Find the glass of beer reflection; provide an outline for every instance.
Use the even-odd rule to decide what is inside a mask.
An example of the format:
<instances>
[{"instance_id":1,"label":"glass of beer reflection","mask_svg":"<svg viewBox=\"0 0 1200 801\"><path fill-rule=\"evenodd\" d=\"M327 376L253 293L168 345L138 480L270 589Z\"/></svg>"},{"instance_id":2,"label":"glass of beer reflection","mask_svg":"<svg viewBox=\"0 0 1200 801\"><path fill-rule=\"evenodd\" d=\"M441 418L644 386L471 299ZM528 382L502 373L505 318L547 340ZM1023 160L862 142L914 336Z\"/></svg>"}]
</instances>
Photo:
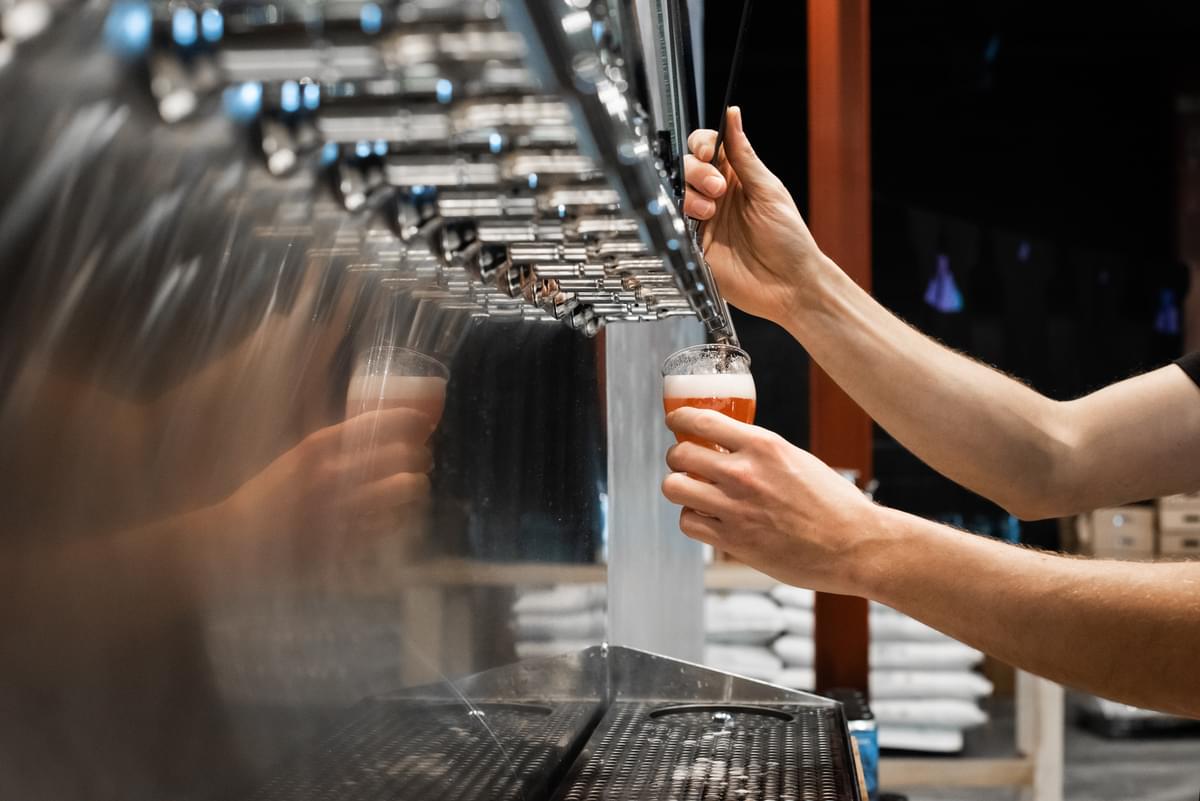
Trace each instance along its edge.
<instances>
[{"instance_id":1,"label":"glass of beer reflection","mask_svg":"<svg viewBox=\"0 0 1200 801\"><path fill-rule=\"evenodd\" d=\"M359 358L347 392L346 414L347 418L369 411L376 411L399 407L411 408L428 416L435 426L440 420L444 409L449 369L435 358L410 349L399 347L374 347L364 352Z\"/></svg>"},{"instance_id":2,"label":"glass of beer reflection","mask_svg":"<svg viewBox=\"0 0 1200 801\"><path fill-rule=\"evenodd\" d=\"M715 410L744 423L752 423L755 415L756 393L749 355L741 348L725 344L705 344L685 348L667 357L663 366L664 409L667 414L684 406ZM692 437L677 437L678 441L691 441L716 450L724 450L715 444Z\"/></svg>"}]
</instances>

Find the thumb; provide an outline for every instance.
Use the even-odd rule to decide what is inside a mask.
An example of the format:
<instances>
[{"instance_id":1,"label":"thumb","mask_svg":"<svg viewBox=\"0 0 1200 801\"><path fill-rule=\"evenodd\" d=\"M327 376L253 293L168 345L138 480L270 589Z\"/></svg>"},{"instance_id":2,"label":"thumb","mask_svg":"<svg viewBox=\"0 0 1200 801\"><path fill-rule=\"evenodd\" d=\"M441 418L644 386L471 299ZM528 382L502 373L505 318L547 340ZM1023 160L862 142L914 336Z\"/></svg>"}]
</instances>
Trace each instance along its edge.
<instances>
[{"instance_id":1,"label":"thumb","mask_svg":"<svg viewBox=\"0 0 1200 801\"><path fill-rule=\"evenodd\" d=\"M727 130L724 144L727 158L741 182L751 188L765 185L773 182L774 176L756 154L744 130L741 108L734 106L728 110Z\"/></svg>"}]
</instances>

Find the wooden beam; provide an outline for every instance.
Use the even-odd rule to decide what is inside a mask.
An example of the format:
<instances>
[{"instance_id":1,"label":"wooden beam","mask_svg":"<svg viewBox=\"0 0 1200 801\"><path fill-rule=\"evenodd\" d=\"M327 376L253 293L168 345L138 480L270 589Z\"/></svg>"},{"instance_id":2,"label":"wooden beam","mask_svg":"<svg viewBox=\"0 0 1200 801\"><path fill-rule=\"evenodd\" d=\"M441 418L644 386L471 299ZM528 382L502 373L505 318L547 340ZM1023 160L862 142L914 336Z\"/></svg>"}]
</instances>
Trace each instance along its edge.
<instances>
[{"instance_id":1,"label":"wooden beam","mask_svg":"<svg viewBox=\"0 0 1200 801\"><path fill-rule=\"evenodd\" d=\"M1027 758L940 758L936 757L892 758L880 759L880 784L890 790L919 787L952 788L1016 787L1033 785L1035 763Z\"/></svg>"},{"instance_id":2,"label":"wooden beam","mask_svg":"<svg viewBox=\"0 0 1200 801\"><path fill-rule=\"evenodd\" d=\"M814 235L824 251L861 286L870 290L871 239L869 0L808 0L809 157L809 222ZM832 467L858 470L862 482L870 479L872 467L872 424L868 416L814 363L810 375L810 439L812 452ZM816 676L819 691L846 686L867 690L868 662L867 604L861 599L821 594L816 603Z\"/></svg>"}]
</instances>

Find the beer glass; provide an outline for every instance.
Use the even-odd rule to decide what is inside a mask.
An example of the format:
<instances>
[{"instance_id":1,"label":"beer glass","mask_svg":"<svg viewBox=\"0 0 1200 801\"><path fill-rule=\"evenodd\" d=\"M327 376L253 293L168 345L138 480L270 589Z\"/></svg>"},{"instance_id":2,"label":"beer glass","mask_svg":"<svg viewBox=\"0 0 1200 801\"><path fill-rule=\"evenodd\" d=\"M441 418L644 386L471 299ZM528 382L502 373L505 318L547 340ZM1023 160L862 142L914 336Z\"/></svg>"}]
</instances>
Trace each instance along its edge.
<instances>
[{"instance_id":1,"label":"beer glass","mask_svg":"<svg viewBox=\"0 0 1200 801\"><path fill-rule=\"evenodd\" d=\"M371 348L360 355L347 393L346 412L347 418L366 412L399 407L411 408L428 416L435 425L442 417L449 374L448 368L437 359L407 348L386 346Z\"/></svg>"},{"instance_id":2,"label":"beer glass","mask_svg":"<svg viewBox=\"0 0 1200 801\"><path fill-rule=\"evenodd\" d=\"M430 433L441 420L444 409L449 369L435 358L403 347L382 346L370 348L359 356L347 392L346 415L348 419L364 413L400 408L415 410L430 419ZM427 505L410 505L390 511L381 509L359 512L353 519L359 533L371 532L388 534L368 544L348 575L359 569L368 575L391 566L407 564L429 544L430 519ZM394 440L379 441L373 428L356 429L345 445L363 473L363 481L368 481L375 460L382 458L390 447L401 443ZM415 439L403 443L414 447L424 445L427 435L417 431L404 433Z\"/></svg>"},{"instance_id":3,"label":"beer glass","mask_svg":"<svg viewBox=\"0 0 1200 801\"><path fill-rule=\"evenodd\" d=\"M705 344L688 347L674 353L666 359L662 368L664 407L666 414L685 406L715 410L744 423L753 423L756 401L755 384L750 371L751 361L747 352L735 346L724 344ZM692 437L677 437L678 441L691 441L716 450L724 450L715 444Z\"/></svg>"}]
</instances>

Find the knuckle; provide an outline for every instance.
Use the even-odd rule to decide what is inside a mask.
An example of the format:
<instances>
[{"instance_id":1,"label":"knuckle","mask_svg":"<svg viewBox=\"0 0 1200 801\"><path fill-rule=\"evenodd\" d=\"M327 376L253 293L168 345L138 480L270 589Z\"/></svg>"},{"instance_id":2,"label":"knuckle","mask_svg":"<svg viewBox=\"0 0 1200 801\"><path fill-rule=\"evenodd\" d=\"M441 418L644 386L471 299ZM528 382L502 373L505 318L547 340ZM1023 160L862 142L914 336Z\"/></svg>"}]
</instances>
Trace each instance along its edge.
<instances>
[{"instance_id":1,"label":"knuckle","mask_svg":"<svg viewBox=\"0 0 1200 801\"><path fill-rule=\"evenodd\" d=\"M695 443L689 442L684 442L675 446L676 460L681 465L693 464L701 454L703 449Z\"/></svg>"},{"instance_id":2,"label":"knuckle","mask_svg":"<svg viewBox=\"0 0 1200 801\"><path fill-rule=\"evenodd\" d=\"M672 445L667 451L666 456L666 464L673 470L678 470L682 455L681 452L681 444Z\"/></svg>"},{"instance_id":3,"label":"knuckle","mask_svg":"<svg viewBox=\"0 0 1200 801\"><path fill-rule=\"evenodd\" d=\"M340 472L337 468L332 460L321 460L317 462L310 463L305 471L309 479L310 485L327 486L336 484L340 476Z\"/></svg>"},{"instance_id":4,"label":"knuckle","mask_svg":"<svg viewBox=\"0 0 1200 801\"><path fill-rule=\"evenodd\" d=\"M412 473L405 474L401 490L405 499L410 501L420 499L429 493L430 489L430 485L429 478L423 473Z\"/></svg>"},{"instance_id":5,"label":"knuckle","mask_svg":"<svg viewBox=\"0 0 1200 801\"><path fill-rule=\"evenodd\" d=\"M752 464L744 460L731 460L725 468L727 478L737 485L746 488L752 485L755 472Z\"/></svg>"},{"instance_id":6,"label":"knuckle","mask_svg":"<svg viewBox=\"0 0 1200 801\"><path fill-rule=\"evenodd\" d=\"M751 437L751 449L760 455L775 456L779 453L781 444L785 444L783 440L772 432L761 428L756 428Z\"/></svg>"}]
</instances>

